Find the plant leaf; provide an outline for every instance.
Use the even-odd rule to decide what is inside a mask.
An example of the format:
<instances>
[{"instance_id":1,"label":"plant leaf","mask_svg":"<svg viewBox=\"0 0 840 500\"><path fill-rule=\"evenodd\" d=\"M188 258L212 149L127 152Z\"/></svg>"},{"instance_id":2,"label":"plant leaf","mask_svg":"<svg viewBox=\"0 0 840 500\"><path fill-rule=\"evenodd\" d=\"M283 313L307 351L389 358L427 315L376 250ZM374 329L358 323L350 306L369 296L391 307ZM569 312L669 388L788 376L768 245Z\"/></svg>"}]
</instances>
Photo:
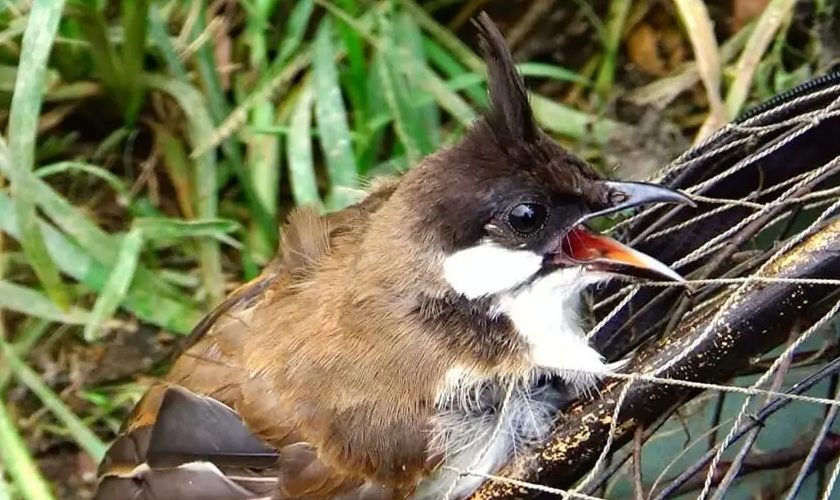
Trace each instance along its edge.
<instances>
[{"instance_id":1,"label":"plant leaf","mask_svg":"<svg viewBox=\"0 0 840 500\"><path fill-rule=\"evenodd\" d=\"M286 25L284 35L279 46L279 53L276 59L275 64L284 65L288 62L295 51L299 48L304 36L312 13L314 9L314 2L311 0L298 0L295 4L290 13Z\"/></svg>"},{"instance_id":2,"label":"plant leaf","mask_svg":"<svg viewBox=\"0 0 840 500\"><path fill-rule=\"evenodd\" d=\"M35 290L4 280L0 280L0 308L13 311L30 316L68 324L82 325L89 320L89 312L71 307L65 311L59 308L47 297Z\"/></svg>"},{"instance_id":3,"label":"plant leaf","mask_svg":"<svg viewBox=\"0 0 840 500\"><path fill-rule=\"evenodd\" d=\"M288 136L287 156L292 193L297 205L310 205L321 207L322 203L320 198L315 174L312 149L311 132L313 93L311 86L306 86L299 96L290 120L290 128Z\"/></svg>"},{"instance_id":4,"label":"plant leaf","mask_svg":"<svg viewBox=\"0 0 840 500\"><path fill-rule=\"evenodd\" d=\"M335 63L335 50L333 45L331 23L329 19L324 19L314 41L313 56L313 80L315 93L318 97L315 102L315 111L320 143L325 156L331 186L326 205L329 210L341 209L355 201L356 197L352 192L358 184L356 163L351 145L351 140L346 111L339 86L338 73Z\"/></svg>"},{"instance_id":5,"label":"plant leaf","mask_svg":"<svg viewBox=\"0 0 840 500\"><path fill-rule=\"evenodd\" d=\"M99 339L98 329L102 322L113 315L124 300L135 273L142 248L143 240L141 229L133 228L122 239L116 262L95 302L92 312L84 330L84 338L89 342Z\"/></svg>"},{"instance_id":6,"label":"plant leaf","mask_svg":"<svg viewBox=\"0 0 840 500\"><path fill-rule=\"evenodd\" d=\"M178 240L190 238L212 238L230 245L239 249L242 245L227 235L240 229L240 224L233 220L223 219L201 220L182 220L164 217L139 217L134 219L133 227L142 231L145 239L150 240Z\"/></svg>"},{"instance_id":7,"label":"plant leaf","mask_svg":"<svg viewBox=\"0 0 840 500\"><path fill-rule=\"evenodd\" d=\"M31 186L31 173L33 169L38 122L44 93L47 62L56 33L64 4L63 0L36 2L32 5L21 46L21 55L9 117L9 130L11 165L12 195L16 204L16 211L23 237L19 241L26 257L50 298L62 308L69 306L69 297L55 265L52 261L39 231L35 211L37 198Z\"/></svg>"},{"instance_id":8,"label":"plant leaf","mask_svg":"<svg viewBox=\"0 0 840 500\"><path fill-rule=\"evenodd\" d=\"M211 134L213 121L207 110L208 108L202 95L193 86L178 80L151 75L146 80L151 87L168 93L177 101L187 117L191 142L194 146ZM208 151L194 158L195 164L194 180L195 178L196 213L200 219L216 219L218 209L217 186L217 168L214 152ZM220 302L224 296L220 249L216 240L203 238L199 243L199 255L204 285L213 304Z\"/></svg>"},{"instance_id":9,"label":"plant leaf","mask_svg":"<svg viewBox=\"0 0 840 500\"><path fill-rule=\"evenodd\" d=\"M200 319L203 313L181 294L166 293L173 287L163 279L155 276L156 280L142 279L139 268L134 285L128 292L123 306L141 319L160 326L176 333L187 334ZM49 224L38 220L40 229L52 257L61 270L95 290L102 290L108 278L109 268L93 258ZM16 217L11 200L0 191L0 230L17 239L20 235ZM147 277L154 275L148 272Z\"/></svg>"},{"instance_id":10,"label":"plant leaf","mask_svg":"<svg viewBox=\"0 0 840 500\"><path fill-rule=\"evenodd\" d=\"M48 484L28 450L25 442L19 433L4 401L0 405L0 444L0 462L14 483L21 497L30 500L50 500L54 498ZM0 486L0 499L5 495Z\"/></svg>"},{"instance_id":11,"label":"plant leaf","mask_svg":"<svg viewBox=\"0 0 840 500\"><path fill-rule=\"evenodd\" d=\"M18 357L13 348L4 340L0 338L0 346L4 360L16 378L37 396L46 408L65 426L76 443L92 457L95 461L99 462L105 454L106 446L44 382L38 374Z\"/></svg>"}]
</instances>

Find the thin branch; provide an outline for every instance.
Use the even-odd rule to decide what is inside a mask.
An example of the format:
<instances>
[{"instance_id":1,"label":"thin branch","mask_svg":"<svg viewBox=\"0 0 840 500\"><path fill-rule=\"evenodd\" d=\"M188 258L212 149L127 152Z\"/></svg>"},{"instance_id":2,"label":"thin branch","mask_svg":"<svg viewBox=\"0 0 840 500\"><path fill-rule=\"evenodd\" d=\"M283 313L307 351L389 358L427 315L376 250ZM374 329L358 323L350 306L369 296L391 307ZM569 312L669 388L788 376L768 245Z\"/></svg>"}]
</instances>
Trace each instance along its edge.
<instances>
[{"instance_id":1,"label":"thin branch","mask_svg":"<svg viewBox=\"0 0 840 500\"><path fill-rule=\"evenodd\" d=\"M644 428L640 426L636 429L634 437L633 456L632 466L635 498L637 500L644 500L645 498L641 471L642 467L641 462L641 453L643 441Z\"/></svg>"},{"instance_id":2,"label":"thin branch","mask_svg":"<svg viewBox=\"0 0 840 500\"><path fill-rule=\"evenodd\" d=\"M717 443L718 427L720 424L723 408L727 393L721 392L717 394L712 421L712 430L708 437L708 449L712 449Z\"/></svg>"}]
</instances>

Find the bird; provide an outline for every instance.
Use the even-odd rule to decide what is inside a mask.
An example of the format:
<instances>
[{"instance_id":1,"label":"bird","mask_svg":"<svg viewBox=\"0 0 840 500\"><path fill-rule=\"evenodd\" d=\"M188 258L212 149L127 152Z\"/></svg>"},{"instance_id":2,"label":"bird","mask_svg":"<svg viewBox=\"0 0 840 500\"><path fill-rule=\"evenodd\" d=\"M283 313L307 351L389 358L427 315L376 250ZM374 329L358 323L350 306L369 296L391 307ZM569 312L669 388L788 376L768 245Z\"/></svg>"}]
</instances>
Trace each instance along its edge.
<instances>
[{"instance_id":1,"label":"bird","mask_svg":"<svg viewBox=\"0 0 840 500\"><path fill-rule=\"evenodd\" d=\"M166 376L149 387L126 419L99 466L96 499L250 499L261 498L412 499L465 498L518 451L545 437L565 397L592 389L604 373L621 368L626 361L608 362L586 341L581 309L585 289L611 279L681 281L682 277L667 265L589 227L594 219L657 203L694 204L686 194L651 183L610 180L560 145L536 123L524 81L500 30L484 11L473 20L487 68L489 105L459 140L431 154L400 175L373 180L358 203L327 214L307 205L296 208L283 222L278 254L256 277L234 291L195 327Z\"/></svg>"}]
</instances>

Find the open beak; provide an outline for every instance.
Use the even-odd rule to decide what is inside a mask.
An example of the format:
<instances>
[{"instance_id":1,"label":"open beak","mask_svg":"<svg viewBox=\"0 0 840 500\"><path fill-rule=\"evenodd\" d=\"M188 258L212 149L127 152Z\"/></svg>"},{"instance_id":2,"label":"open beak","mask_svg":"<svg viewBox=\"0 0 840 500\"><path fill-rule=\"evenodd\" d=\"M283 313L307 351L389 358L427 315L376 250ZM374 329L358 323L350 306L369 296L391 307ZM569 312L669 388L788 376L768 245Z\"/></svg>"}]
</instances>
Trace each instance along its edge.
<instances>
[{"instance_id":1,"label":"open beak","mask_svg":"<svg viewBox=\"0 0 840 500\"><path fill-rule=\"evenodd\" d=\"M641 205L663 202L685 204L696 207L694 202L681 193L661 186L638 182L625 182L603 181L609 191L612 205L591 213L580 219L564 237L558 248L548 256L553 265L561 266L578 265L593 271L598 271L656 280L661 279L679 281L685 281L680 275L663 263L641 252L635 250L608 236L595 233L584 225L587 220Z\"/></svg>"},{"instance_id":2,"label":"open beak","mask_svg":"<svg viewBox=\"0 0 840 500\"><path fill-rule=\"evenodd\" d=\"M568 232L563 239L560 251L552 254L553 264L561 266L580 265L591 271L598 271L654 280L660 279L678 281L685 281L680 275L663 263L641 252L635 250L606 235L598 234L581 225L579 225Z\"/></svg>"}]
</instances>

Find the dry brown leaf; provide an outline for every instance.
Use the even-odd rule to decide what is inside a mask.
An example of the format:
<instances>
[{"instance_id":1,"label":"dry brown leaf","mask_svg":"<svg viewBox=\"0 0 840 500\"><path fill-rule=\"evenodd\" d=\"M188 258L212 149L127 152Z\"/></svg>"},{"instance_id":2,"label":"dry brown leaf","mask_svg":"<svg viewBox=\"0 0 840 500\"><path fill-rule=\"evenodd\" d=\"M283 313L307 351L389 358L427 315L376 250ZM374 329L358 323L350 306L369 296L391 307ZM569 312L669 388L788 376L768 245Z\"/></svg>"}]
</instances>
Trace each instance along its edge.
<instances>
[{"instance_id":1,"label":"dry brown leaf","mask_svg":"<svg viewBox=\"0 0 840 500\"><path fill-rule=\"evenodd\" d=\"M715 37L713 24L706 6L701 0L674 0L688 36L691 42L698 69L705 89L709 105L708 117L695 138L696 143L700 142L725 124L728 118L720 93L721 69L719 49Z\"/></svg>"},{"instance_id":2,"label":"dry brown leaf","mask_svg":"<svg viewBox=\"0 0 840 500\"><path fill-rule=\"evenodd\" d=\"M738 32L744 25L758 18L767 7L770 0L732 0L732 10L731 29L732 33Z\"/></svg>"},{"instance_id":3,"label":"dry brown leaf","mask_svg":"<svg viewBox=\"0 0 840 500\"><path fill-rule=\"evenodd\" d=\"M664 61L660 53L657 33L648 23L640 23L629 33L626 43L626 47L629 59L635 65L643 72L649 75L656 76L664 76L667 72Z\"/></svg>"}]
</instances>

